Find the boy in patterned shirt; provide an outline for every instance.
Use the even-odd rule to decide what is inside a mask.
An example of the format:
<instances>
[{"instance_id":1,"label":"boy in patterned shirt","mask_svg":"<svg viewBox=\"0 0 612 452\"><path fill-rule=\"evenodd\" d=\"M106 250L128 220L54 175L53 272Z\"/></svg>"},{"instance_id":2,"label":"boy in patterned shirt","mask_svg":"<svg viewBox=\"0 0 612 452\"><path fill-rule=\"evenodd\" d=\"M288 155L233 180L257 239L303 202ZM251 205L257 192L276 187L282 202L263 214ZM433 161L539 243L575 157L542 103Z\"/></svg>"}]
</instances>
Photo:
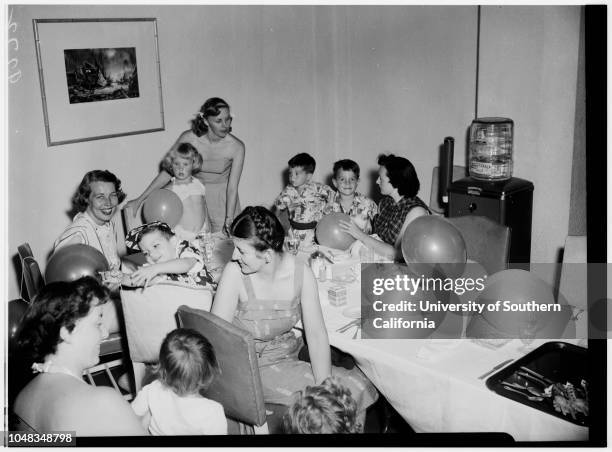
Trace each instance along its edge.
<instances>
[{"instance_id":1,"label":"boy in patterned shirt","mask_svg":"<svg viewBox=\"0 0 612 452\"><path fill-rule=\"evenodd\" d=\"M372 230L371 221L378 212L378 208L374 201L367 197L356 191L359 180L360 172L360 167L355 161L348 159L343 159L334 163L333 170L333 177L332 182L337 191L335 192L331 202L326 208L326 213L339 212L348 214L356 225L367 234L370 234Z\"/></svg>"},{"instance_id":2,"label":"boy in patterned shirt","mask_svg":"<svg viewBox=\"0 0 612 452\"><path fill-rule=\"evenodd\" d=\"M302 249L310 247L314 242L314 232L318 221L322 218L327 205L333 197L333 190L327 185L311 181L316 165L314 158L306 153L300 153L291 158L288 162L289 170L289 184L284 188L276 199L274 205L277 211L287 210L290 224L288 235L297 238Z\"/></svg>"}]
</instances>

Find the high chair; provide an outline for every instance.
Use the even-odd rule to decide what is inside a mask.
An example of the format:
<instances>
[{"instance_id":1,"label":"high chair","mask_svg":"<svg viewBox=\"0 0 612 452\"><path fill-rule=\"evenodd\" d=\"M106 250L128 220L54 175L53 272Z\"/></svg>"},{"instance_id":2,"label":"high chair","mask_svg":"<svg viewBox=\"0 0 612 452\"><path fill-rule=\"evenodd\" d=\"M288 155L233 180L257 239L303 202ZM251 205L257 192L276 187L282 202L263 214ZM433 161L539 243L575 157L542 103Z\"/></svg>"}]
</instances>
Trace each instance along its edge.
<instances>
[{"instance_id":1,"label":"high chair","mask_svg":"<svg viewBox=\"0 0 612 452\"><path fill-rule=\"evenodd\" d=\"M227 418L239 422L239 434L268 433L276 433L280 424L280 418L287 408L282 405L264 403L263 392L254 340L250 333L228 322L209 312L180 305L177 312L178 323L180 327L193 329L204 335L213 346L221 372L219 377L215 379L205 396L222 404Z\"/></svg>"},{"instance_id":2,"label":"high chair","mask_svg":"<svg viewBox=\"0 0 612 452\"><path fill-rule=\"evenodd\" d=\"M32 301L45 284L44 278L41 272L38 264L33 255L30 245L26 242L18 246L18 253L20 258L22 274L22 286L19 291L23 291L23 284L25 284L26 292L27 297L24 297L22 292L21 296L28 301Z\"/></svg>"}]
</instances>

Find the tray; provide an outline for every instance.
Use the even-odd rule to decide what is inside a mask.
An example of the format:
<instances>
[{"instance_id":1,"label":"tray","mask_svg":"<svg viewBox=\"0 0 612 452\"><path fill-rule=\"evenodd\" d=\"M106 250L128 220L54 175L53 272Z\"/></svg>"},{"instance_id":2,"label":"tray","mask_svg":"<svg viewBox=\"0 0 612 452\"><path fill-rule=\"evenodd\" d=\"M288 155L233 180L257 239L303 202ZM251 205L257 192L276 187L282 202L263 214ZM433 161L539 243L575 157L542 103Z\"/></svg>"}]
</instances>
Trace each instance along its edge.
<instances>
[{"instance_id":1,"label":"tray","mask_svg":"<svg viewBox=\"0 0 612 452\"><path fill-rule=\"evenodd\" d=\"M587 379L587 349L563 342L549 342L544 344L488 378L486 384L488 388L502 396L578 425L589 426L589 417L577 412L575 420L570 413L564 414L555 410L552 397L546 397L541 401L532 401L517 393L506 390L503 386L502 381L519 384L524 387L526 382L531 386L542 391L544 386L517 374L522 366L532 370L554 382L564 384L569 381L577 388L583 388L580 384L582 379Z\"/></svg>"}]
</instances>

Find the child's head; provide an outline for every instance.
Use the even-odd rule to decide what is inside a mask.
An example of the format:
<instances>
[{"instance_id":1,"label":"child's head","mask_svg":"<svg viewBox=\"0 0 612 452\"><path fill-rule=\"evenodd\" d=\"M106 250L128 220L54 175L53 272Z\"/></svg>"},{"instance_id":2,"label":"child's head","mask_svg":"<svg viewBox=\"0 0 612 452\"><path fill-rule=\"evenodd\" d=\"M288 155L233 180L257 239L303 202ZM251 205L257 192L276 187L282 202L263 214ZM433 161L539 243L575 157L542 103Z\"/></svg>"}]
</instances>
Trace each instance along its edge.
<instances>
[{"instance_id":1,"label":"child's head","mask_svg":"<svg viewBox=\"0 0 612 452\"><path fill-rule=\"evenodd\" d=\"M307 153L299 153L293 157L288 161L289 171L289 183L296 188L310 181L315 170L316 164L315 159Z\"/></svg>"},{"instance_id":2,"label":"child's head","mask_svg":"<svg viewBox=\"0 0 612 452\"><path fill-rule=\"evenodd\" d=\"M176 242L175 234L172 230L166 223L155 221L130 230L126 238L127 247L133 250L140 250L145 256L149 264L153 264L167 261L175 258Z\"/></svg>"},{"instance_id":3,"label":"child's head","mask_svg":"<svg viewBox=\"0 0 612 452\"><path fill-rule=\"evenodd\" d=\"M359 181L360 171L360 167L355 161L348 159L343 159L334 163L333 170L333 177L332 182L334 186L342 195L351 196L355 193Z\"/></svg>"},{"instance_id":4,"label":"child's head","mask_svg":"<svg viewBox=\"0 0 612 452\"><path fill-rule=\"evenodd\" d=\"M219 370L214 350L209 341L201 334L193 329L177 328L169 333L165 338L160 349L159 363L156 368L156 373L161 383L170 388L179 396L194 395L209 387Z\"/></svg>"},{"instance_id":5,"label":"child's head","mask_svg":"<svg viewBox=\"0 0 612 452\"><path fill-rule=\"evenodd\" d=\"M166 171L180 181L187 179L196 173L200 171L203 163L203 157L193 145L189 143L181 143L178 147L174 147L169 151L167 153L161 163L162 169Z\"/></svg>"},{"instance_id":6,"label":"child's head","mask_svg":"<svg viewBox=\"0 0 612 452\"><path fill-rule=\"evenodd\" d=\"M296 392L296 400L289 408L283 419L284 433L295 434L350 433L359 433L362 428L360 424L356 422L357 405L351 394L350 390L340 384L336 378L328 377L321 385L309 386L304 390Z\"/></svg>"}]
</instances>

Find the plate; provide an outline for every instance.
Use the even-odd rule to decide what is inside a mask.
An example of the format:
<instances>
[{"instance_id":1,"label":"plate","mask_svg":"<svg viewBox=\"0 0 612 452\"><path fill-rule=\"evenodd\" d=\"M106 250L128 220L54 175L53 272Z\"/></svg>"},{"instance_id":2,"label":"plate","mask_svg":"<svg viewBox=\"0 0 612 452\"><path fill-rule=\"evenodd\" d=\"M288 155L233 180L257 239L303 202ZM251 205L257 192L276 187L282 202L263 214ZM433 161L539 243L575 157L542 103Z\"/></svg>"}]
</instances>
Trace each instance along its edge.
<instances>
[{"instance_id":1,"label":"plate","mask_svg":"<svg viewBox=\"0 0 612 452\"><path fill-rule=\"evenodd\" d=\"M359 319L361 316L361 306L351 306L353 307L348 307L343 310L342 314L346 317L354 319Z\"/></svg>"}]
</instances>

